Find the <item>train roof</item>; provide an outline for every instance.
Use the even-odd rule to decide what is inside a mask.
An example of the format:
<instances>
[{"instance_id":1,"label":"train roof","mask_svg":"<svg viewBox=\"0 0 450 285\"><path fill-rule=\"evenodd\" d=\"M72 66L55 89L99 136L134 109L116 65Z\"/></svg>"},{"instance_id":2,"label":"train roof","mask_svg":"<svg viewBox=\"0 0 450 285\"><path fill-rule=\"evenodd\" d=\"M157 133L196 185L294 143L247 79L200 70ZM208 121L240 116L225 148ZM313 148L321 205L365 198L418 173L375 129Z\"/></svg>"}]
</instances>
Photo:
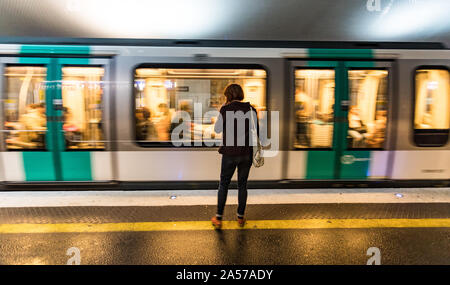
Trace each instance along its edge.
<instances>
[{"instance_id":1,"label":"train roof","mask_svg":"<svg viewBox=\"0 0 450 285\"><path fill-rule=\"evenodd\" d=\"M339 49L403 49L412 50L416 49L421 50L444 50L448 48L444 44L437 42L382 42L362 41L352 42L344 41L340 42L336 41L290 41L256 40L219 40L185 39L138 39L116 38L67 38L45 37L0 37L0 44L18 44L59 45L74 45L119 46L178 47L209 47L264 48L299 48L312 49L316 48Z\"/></svg>"}]
</instances>

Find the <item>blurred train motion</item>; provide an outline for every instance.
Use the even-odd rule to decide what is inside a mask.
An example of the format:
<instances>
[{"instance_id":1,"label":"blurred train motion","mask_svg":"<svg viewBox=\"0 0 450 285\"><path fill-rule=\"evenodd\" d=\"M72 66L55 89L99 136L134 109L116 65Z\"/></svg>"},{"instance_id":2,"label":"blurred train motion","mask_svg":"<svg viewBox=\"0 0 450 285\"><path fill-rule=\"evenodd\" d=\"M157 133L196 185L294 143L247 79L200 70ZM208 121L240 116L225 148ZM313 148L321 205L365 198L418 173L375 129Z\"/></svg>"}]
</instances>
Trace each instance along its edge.
<instances>
[{"instance_id":1,"label":"blurred train motion","mask_svg":"<svg viewBox=\"0 0 450 285\"><path fill-rule=\"evenodd\" d=\"M19 185L75 185L90 187L97 185L140 185L145 189L164 187L194 188L219 179L221 160L216 148L205 146L206 140L218 140L221 136L214 133L215 117L207 115L224 103L223 90L229 83L237 83L244 87L246 99L260 111L279 111L279 129L269 129L270 136L279 135L279 153L267 159L264 167L251 170L250 178L258 187L292 185L301 186L313 181L320 185L339 185L344 182L372 183L393 182L426 182L432 185L450 185L450 51L439 44L380 43L375 49L349 43L340 48L313 43L307 44L287 42L266 43L213 41L152 43L126 41L90 40L82 44L0 43L1 98L0 119L4 129L0 134L0 177L3 189L13 189ZM201 120L178 121L189 126L189 136L196 145L176 147L171 143L171 132L177 125L173 119L182 111L193 114L195 104L201 104Z\"/></svg>"}]
</instances>

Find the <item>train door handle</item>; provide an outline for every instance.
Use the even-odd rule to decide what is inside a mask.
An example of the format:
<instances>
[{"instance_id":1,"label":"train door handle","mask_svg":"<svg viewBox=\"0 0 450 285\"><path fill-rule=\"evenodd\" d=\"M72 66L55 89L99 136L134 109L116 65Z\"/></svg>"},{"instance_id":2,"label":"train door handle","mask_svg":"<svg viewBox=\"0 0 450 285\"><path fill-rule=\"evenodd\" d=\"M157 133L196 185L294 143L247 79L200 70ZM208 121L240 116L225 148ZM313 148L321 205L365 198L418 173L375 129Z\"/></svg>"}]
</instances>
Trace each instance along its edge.
<instances>
[{"instance_id":1,"label":"train door handle","mask_svg":"<svg viewBox=\"0 0 450 285\"><path fill-rule=\"evenodd\" d=\"M350 104L349 100L342 100L341 103L341 111L348 111L349 109L349 104Z\"/></svg>"},{"instance_id":2,"label":"train door handle","mask_svg":"<svg viewBox=\"0 0 450 285\"><path fill-rule=\"evenodd\" d=\"M335 117L334 120L335 123L347 123L347 118L345 117Z\"/></svg>"},{"instance_id":3,"label":"train door handle","mask_svg":"<svg viewBox=\"0 0 450 285\"><path fill-rule=\"evenodd\" d=\"M62 99L53 99L53 109L56 110L63 110L63 103Z\"/></svg>"}]
</instances>

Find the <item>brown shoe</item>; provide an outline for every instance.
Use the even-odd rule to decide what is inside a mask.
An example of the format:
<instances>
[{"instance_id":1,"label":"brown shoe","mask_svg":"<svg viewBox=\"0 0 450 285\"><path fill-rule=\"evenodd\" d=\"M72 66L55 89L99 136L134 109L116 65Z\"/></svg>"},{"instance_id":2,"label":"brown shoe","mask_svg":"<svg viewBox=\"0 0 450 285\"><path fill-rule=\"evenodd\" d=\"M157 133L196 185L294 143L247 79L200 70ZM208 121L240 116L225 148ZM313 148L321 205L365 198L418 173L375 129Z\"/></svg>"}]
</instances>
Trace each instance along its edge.
<instances>
[{"instance_id":1,"label":"brown shoe","mask_svg":"<svg viewBox=\"0 0 450 285\"><path fill-rule=\"evenodd\" d=\"M222 221L216 218L218 217L214 216L211 220L212 224L213 225L215 229L221 229L222 225Z\"/></svg>"},{"instance_id":2,"label":"brown shoe","mask_svg":"<svg viewBox=\"0 0 450 285\"><path fill-rule=\"evenodd\" d=\"M237 220L239 227L244 227L245 223L245 219L242 217L243 218L238 217Z\"/></svg>"}]
</instances>

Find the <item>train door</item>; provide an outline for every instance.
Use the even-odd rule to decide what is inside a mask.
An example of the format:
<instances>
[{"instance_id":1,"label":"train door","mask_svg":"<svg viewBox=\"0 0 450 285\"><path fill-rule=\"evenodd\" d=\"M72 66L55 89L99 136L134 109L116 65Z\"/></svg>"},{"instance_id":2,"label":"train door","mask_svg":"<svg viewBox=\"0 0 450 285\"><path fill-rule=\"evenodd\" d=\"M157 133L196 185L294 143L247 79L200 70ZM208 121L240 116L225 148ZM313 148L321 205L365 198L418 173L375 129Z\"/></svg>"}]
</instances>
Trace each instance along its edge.
<instances>
[{"instance_id":1,"label":"train door","mask_svg":"<svg viewBox=\"0 0 450 285\"><path fill-rule=\"evenodd\" d=\"M305 179L352 179L385 178L388 174L388 165L389 156L386 147L386 136L388 113L390 64L378 62L344 61L294 61L290 63L293 76L293 110L294 118L292 126L294 136L291 141L296 151L304 152L302 163ZM296 165L290 161L289 167Z\"/></svg>"},{"instance_id":2,"label":"train door","mask_svg":"<svg viewBox=\"0 0 450 285\"><path fill-rule=\"evenodd\" d=\"M109 73L108 61L103 59L73 58L46 58L21 57L17 58L0 58L3 76L2 85L2 117L4 128L2 135L2 153L4 176L4 181L107 181L112 179L108 124L109 116L108 112L109 98L109 89L107 85Z\"/></svg>"},{"instance_id":3,"label":"train door","mask_svg":"<svg viewBox=\"0 0 450 285\"><path fill-rule=\"evenodd\" d=\"M340 105L336 111L342 119L337 145L339 152L336 160L337 170L337 176L341 179L364 179L387 178L389 174L390 158L388 148L387 134L389 114L389 92L390 63L376 62L343 62L342 72L343 88L340 97Z\"/></svg>"}]
</instances>

